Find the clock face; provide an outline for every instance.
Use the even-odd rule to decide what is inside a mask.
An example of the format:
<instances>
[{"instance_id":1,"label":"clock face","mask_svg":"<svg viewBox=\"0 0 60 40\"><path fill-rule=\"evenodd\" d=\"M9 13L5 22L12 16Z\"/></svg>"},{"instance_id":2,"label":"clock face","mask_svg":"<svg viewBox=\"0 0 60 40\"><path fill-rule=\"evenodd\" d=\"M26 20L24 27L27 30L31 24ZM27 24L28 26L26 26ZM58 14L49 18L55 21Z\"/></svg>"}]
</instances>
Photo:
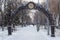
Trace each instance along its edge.
<instances>
[{"instance_id":1,"label":"clock face","mask_svg":"<svg viewBox=\"0 0 60 40\"><path fill-rule=\"evenodd\" d=\"M32 9L33 7L34 9L34 4L33 3L29 3L28 8Z\"/></svg>"}]
</instances>

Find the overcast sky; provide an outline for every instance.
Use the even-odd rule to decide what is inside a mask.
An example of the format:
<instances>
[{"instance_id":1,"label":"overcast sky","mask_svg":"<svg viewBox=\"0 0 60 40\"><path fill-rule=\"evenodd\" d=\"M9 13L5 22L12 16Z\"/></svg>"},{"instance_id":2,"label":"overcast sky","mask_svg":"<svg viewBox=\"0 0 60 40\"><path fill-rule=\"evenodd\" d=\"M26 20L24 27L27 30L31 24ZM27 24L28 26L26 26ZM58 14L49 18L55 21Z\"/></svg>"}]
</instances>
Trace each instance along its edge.
<instances>
[{"instance_id":1,"label":"overcast sky","mask_svg":"<svg viewBox=\"0 0 60 40\"><path fill-rule=\"evenodd\" d=\"M40 1L36 0L22 0L24 1L28 1L26 2L34 1L32 2L39 3L37 2L42 3L46 1L44 0L38 0Z\"/></svg>"}]
</instances>

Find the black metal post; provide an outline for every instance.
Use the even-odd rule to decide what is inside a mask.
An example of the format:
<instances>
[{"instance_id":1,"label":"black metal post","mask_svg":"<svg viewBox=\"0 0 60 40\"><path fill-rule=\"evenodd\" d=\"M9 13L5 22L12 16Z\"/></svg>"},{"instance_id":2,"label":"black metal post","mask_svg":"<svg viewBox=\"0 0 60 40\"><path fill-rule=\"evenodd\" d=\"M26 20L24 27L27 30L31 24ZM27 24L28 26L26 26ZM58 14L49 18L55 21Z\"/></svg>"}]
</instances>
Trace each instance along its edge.
<instances>
[{"instance_id":1,"label":"black metal post","mask_svg":"<svg viewBox=\"0 0 60 40\"><path fill-rule=\"evenodd\" d=\"M40 27L39 22L39 17L38 16L40 15L37 15L37 33L39 30L39 25Z\"/></svg>"},{"instance_id":2,"label":"black metal post","mask_svg":"<svg viewBox=\"0 0 60 40\"><path fill-rule=\"evenodd\" d=\"M10 25L8 28L8 35L12 35L12 29Z\"/></svg>"},{"instance_id":3,"label":"black metal post","mask_svg":"<svg viewBox=\"0 0 60 40\"><path fill-rule=\"evenodd\" d=\"M11 24L11 19L8 19L8 35L12 35L12 31Z\"/></svg>"},{"instance_id":4,"label":"black metal post","mask_svg":"<svg viewBox=\"0 0 60 40\"><path fill-rule=\"evenodd\" d=\"M52 14L50 15L49 16L49 23L51 27L51 37L55 37L55 21Z\"/></svg>"},{"instance_id":5,"label":"black metal post","mask_svg":"<svg viewBox=\"0 0 60 40\"><path fill-rule=\"evenodd\" d=\"M4 16L3 12L1 12L2 20L2 31L4 31Z\"/></svg>"},{"instance_id":6,"label":"black metal post","mask_svg":"<svg viewBox=\"0 0 60 40\"><path fill-rule=\"evenodd\" d=\"M51 26L51 37L55 37L55 26Z\"/></svg>"},{"instance_id":7,"label":"black metal post","mask_svg":"<svg viewBox=\"0 0 60 40\"><path fill-rule=\"evenodd\" d=\"M51 24L51 37L55 37L55 22L53 18L51 21L52 26Z\"/></svg>"}]
</instances>

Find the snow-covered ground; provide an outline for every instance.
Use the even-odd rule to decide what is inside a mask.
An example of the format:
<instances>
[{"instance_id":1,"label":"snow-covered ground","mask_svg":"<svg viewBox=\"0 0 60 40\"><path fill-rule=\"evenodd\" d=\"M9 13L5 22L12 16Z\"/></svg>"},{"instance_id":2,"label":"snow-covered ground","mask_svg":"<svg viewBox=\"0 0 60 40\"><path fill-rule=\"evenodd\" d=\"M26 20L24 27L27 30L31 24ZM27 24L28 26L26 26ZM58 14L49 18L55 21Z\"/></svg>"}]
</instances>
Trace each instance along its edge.
<instances>
[{"instance_id":1,"label":"snow-covered ground","mask_svg":"<svg viewBox=\"0 0 60 40\"><path fill-rule=\"evenodd\" d=\"M25 27L17 26L16 25L17 29L16 31L11 34L13 35L8 36L7 30L5 28L5 31L1 31L1 28L0 31L0 40L60 40L60 36L57 31L59 30L56 30L57 34L56 32L56 37L52 37L49 35L47 35L47 30L42 28L41 26L39 33L38 31L37 33L36 26L30 25ZM60 32L59 31L59 33L60 33Z\"/></svg>"}]
</instances>

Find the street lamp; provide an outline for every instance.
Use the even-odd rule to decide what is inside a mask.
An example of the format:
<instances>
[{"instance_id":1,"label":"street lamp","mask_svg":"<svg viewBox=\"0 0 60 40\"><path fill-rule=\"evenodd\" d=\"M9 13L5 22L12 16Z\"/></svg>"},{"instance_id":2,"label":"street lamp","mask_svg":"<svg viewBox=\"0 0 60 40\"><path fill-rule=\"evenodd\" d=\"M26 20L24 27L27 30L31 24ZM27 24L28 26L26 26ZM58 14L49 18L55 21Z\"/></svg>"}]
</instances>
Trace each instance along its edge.
<instances>
[{"instance_id":1,"label":"street lamp","mask_svg":"<svg viewBox=\"0 0 60 40\"><path fill-rule=\"evenodd\" d=\"M3 28L4 22L4 13L3 15L4 11L4 0L2 2L2 7L1 5L2 9L1 8L2 12L1 10L2 22L2 31L4 31L4 26Z\"/></svg>"}]
</instances>

